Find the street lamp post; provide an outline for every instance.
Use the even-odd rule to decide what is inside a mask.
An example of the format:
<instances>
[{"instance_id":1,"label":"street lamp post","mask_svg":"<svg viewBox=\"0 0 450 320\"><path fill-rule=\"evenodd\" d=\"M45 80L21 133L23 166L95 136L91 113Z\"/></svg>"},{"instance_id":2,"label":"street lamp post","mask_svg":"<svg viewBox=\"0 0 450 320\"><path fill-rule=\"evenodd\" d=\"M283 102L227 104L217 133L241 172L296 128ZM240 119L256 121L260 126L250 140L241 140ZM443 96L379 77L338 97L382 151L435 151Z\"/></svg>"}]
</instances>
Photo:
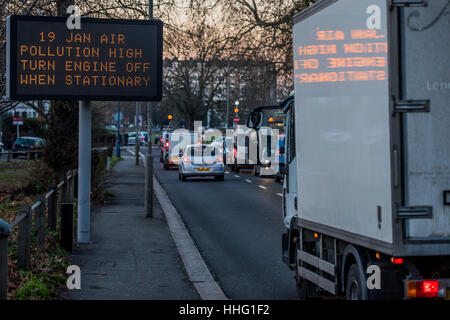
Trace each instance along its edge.
<instances>
[{"instance_id":1,"label":"street lamp post","mask_svg":"<svg viewBox=\"0 0 450 320\"><path fill-rule=\"evenodd\" d=\"M235 114L235 118L239 117L238 116L239 108L239 102L237 99L235 102L235 110L234 108ZM236 128L237 124L234 120L233 122L233 125L234 129Z\"/></svg>"},{"instance_id":2,"label":"street lamp post","mask_svg":"<svg viewBox=\"0 0 450 320\"><path fill-rule=\"evenodd\" d=\"M117 127L116 144L116 157L120 158L121 154L120 153L120 125L121 121L120 114L120 100L118 103L117 119Z\"/></svg>"}]
</instances>

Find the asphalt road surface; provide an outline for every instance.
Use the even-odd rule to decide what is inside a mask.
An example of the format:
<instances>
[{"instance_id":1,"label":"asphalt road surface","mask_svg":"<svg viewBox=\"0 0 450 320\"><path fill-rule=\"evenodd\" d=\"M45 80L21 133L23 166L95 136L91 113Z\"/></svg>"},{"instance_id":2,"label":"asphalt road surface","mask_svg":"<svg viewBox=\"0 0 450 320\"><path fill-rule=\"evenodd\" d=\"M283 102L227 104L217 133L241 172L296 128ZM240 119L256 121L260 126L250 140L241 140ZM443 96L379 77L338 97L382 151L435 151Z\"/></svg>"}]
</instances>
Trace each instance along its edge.
<instances>
[{"instance_id":1,"label":"asphalt road surface","mask_svg":"<svg viewBox=\"0 0 450 320\"><path fill-rule=\"evenodd\" d=\"M284 230L281 211L281 199L282 185L270 178L256 177L249 173L226 173L223 183L207 177L197 178L188 178L187 182L181 182L178 178L178 169L164 170L159 160L159 149L153 149L155 173L182 217L206 263L228 297L232 299L298 299L292 272L283 264L281 254L281 235Z\"/></svg>"}]
</instances>

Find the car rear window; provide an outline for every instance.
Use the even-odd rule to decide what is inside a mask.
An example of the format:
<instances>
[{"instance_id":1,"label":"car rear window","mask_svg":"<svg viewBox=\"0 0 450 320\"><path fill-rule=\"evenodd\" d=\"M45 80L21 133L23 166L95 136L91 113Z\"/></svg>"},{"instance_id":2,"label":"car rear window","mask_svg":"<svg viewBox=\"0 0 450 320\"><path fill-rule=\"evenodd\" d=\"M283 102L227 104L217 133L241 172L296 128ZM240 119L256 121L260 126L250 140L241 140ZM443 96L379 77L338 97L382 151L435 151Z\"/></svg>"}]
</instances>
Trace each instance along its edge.
<instances>
[{"instance_id":1,"label":"car rear window","mask_svg":"<svg viewBox=\"0 0 450 320\"><path fill-rule=\"evenodd\" d=\"M193 157L197 155L208 156L215 156L219 153L217 148L212 146L195 146L197 147L192 147L188 150L187 154L190 154L191 157Z\"/></svg>"},{"instance_id":2,"label":"car rear window","mask_svg":"<svg viewBox=\"0 0 450 320\"><path fill-rule=\"evenodd\" d=\"M31 146L35 144L35 140L31 139L22 138L18 138L17 140L16 138L15 144L19 144L24 145Z\"/></svg>"}]
</instances>

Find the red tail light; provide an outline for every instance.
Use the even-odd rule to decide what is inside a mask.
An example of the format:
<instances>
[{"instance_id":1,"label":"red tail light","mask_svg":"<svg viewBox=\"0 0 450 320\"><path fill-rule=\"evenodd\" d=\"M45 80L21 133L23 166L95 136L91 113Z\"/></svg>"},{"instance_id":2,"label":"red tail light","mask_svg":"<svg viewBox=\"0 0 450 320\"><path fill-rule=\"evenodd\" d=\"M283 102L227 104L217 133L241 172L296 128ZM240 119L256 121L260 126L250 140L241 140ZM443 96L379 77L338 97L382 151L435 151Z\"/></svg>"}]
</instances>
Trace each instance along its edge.
<instances>
[{"instance_id":1,"label":"red tail light","mask_svg":"<svg viewBox=\"0 0 450 320\"><path fill-rule=\"evenodd\" d=\"M445 290L441 290L443 294L440 294L439 285L439 281L435 280L420 280L416 281L407 281L407 298L430 298L445 297Z\"/></svg>"}]
</instances>

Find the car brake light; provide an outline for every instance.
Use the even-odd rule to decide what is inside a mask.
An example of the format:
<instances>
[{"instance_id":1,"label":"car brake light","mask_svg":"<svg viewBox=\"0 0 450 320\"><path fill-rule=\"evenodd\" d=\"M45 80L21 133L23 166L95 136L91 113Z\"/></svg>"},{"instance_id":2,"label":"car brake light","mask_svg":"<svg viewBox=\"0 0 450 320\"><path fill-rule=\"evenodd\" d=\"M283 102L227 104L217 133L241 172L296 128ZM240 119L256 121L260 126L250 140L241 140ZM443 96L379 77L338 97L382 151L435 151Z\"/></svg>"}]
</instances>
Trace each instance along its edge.
<instances>
[{"instance_id":1,"label":"car brake light","mask_svg":"<svg viewBox=\"0 0 450 320\"><path fill-rule=\"evenodd\" d=\"M443 294L440 294L439 285L439 281L435 280L420 280L416 281L407 281L407 298L430 298L445 297L445 290L441 290Z\"/></svg>"},{"instance_id":2,"label":"car brake light","mask_svg":"<svg viewBox=\"0 0 450 320\"><path fill-rule=\"evenodd\" d=\"M187 156L183 156L183 162L186 163L192 163L189 157Z\"/></svg>"}]
</instances>

